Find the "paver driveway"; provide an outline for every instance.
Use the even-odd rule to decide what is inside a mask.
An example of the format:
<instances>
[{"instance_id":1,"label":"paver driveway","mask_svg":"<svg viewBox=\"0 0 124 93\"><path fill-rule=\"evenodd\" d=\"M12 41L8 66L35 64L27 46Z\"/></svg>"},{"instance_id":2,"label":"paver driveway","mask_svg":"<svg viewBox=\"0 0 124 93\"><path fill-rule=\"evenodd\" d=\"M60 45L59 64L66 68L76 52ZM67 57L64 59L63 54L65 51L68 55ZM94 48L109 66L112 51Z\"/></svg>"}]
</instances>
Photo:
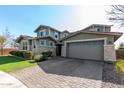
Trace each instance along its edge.
<instances>
[{"instance_id":1,"label":"paver driveway","mask_svg":"<svg viewBox=\"0 0 124 93\"><path fill-rule=\"evenodd\" d=\"M104 62L96 61L98 62L94 61L83 60L75 59L63 58L57 57L59 58L54 58L54 59L43 62L38 63L38 65L39 65L41 69L43 69L46 73L53 74L68 76L78 77L82 78L91 79L98 80L102 80L103 63Z\"/></svg>"},{"instance_id":2,"label":"paver driveway","mask_svg":"<svg viewBox=\"0 0 124 93\"><path fill-rule=\"evenodd\" d=\"M83 60L72 59L62 58L56 58L42 62L39 62L38 64L39 66L32 67L18 71L10 74L21 80L25 85L27 85L29 87L38 87L45 88L43 87L50 88L48 87L57 88L55 87L66 88L68 87L73 88L79 88L84 87L82 88L97 87L101 87L102 85L102 76L103 66L103 62L99 62Z\"/></svg>"}]
</instances>

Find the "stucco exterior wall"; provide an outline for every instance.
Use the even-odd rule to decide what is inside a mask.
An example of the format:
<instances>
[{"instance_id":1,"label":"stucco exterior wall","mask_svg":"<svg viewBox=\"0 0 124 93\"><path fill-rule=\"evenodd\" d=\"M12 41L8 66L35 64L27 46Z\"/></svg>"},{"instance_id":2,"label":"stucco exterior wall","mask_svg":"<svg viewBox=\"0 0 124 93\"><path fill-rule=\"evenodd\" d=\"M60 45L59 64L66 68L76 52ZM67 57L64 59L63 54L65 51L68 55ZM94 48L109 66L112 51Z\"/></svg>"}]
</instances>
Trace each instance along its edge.
<instances>
[{"instance_id":1,"label":"stucco exterior wall","mask_svg":"<svg viewBox=\"0 0 124 93\"><path fill-rule=\"evenodd\" d=\"M21 40L19 47L19 50L23 50L23 42L27 42L27 50L30 50L29 41L30 40Z\"/></svg>"},{"instance_id":2,"label":"stucco exterior wall","mask_svg":"<svg viewBox=\"0 0 124 93\"><path fill-rule=\"evenodd\" d=\"M61 55L62 57L66 57L66 46L62 46Z\"/></svg>"},{"instance_id":3,"label":"stucco exterior wall","mask_svg":"<svg viewBox=\"0 0 124 93\"><path fill-rule=\"evenodd\" d=\"M32 52L35 54L37 54L38 50L38 46L40 45L37 44L37 40L33 40L32 43Z\"/></svg>"},{"instance_id":4,"label":"stucco exterior wall","mask_svg":"<svg viewBox=\"0 0 124 93\"><path fill-rule=\"evenodd\" d=\"M82 33L84 34L79 34L75 36L71 37L64 41L73 40L77 40L88 39L101 38L105 38L106 36L107 40L107 44L113 44L114 42L114 36L102 35L94 34L90 34Z\"/></svg>"},{"instance_id":5,"label":"stucco exterior wall","mask_svg":"<svg viewBox=\"0 0 124 93\"><path fill-rule=\"evenodd\" d=\"M116 61L116 55L114 47L114 45L104 45L104 59L105 61L109 61L113 62Z\"/></svg>"}]
</instances>

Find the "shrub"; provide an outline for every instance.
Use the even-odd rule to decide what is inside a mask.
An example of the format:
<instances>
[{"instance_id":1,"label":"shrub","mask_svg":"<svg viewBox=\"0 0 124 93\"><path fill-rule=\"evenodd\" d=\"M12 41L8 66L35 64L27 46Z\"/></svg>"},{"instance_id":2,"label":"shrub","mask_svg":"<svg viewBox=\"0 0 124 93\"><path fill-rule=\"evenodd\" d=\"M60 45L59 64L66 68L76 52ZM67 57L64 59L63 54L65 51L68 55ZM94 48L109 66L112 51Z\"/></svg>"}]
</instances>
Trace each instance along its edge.
<instances>
[{"instance_id":1,"label":"shrub","mask_svg":"<svg viewBox=\"0 0 124 93\"><path fill-rule=\"evenodd\" d=\"M46 57L52 57L52 51L46 51L42 52L42 54Z\"/></svg>"},{"instance_id":2,"label":"shrub","mask_svg":"<svg viewBox=\"0 0 124 93\"><path fill-rule=\"evenodd\" d=\"M10 54L13 55L17 55L17 51L11 51Z\"/></svg>"},{"instance_id":3,"label":"shrub","mask_svg":"<svg viewBox=\"0 0 124 93\"><path fill-rule=\"evenodd\" d=\"M10 54L13 55L21 57L23 57L23 51L11 51Z\"/></svg>"},{"instance_id":4,"label":"shrub","mask_svg":"<svg viewBox=\"0 0 124 93\"><path fill-rule=\"evenodd\" d=\"M14 51L10 51L12 52L9 52L9 54L14 55Z\"/></svg>"},{"instance_id":5,"label":"shrub","mask_svg":"<svg viewBox=\"0 0 124 93\"><path fill-rule=\"evenodd\" d=\"M22 57L24 57L23 52L24 51L17 51L16 54L17 52L17 56Z\"/></svg>"},{"instance_id":6,"label":"shrub","mask_svg":"<svg viewBox=\"0 0 124 93\"><path fill-rule=\"evenodd\" d=\"M33 55L31 51L11 51L10 54L13 55L27 59L31 60Z\"/></svg>"},{"instance_id":7,"label":"shrub","mask_svg":"<svg viewBox=\"0 0 124 93\"><path fill-rule=\"evenodd\" d=\"M35 54L34 59L37 63L38 62L45 60L44 55L40 54L36 55Z\"/></svg>"},{"instance_id":8,"label":"shrub","mask_svg":"<svg viewBox=\"0 0 124 93\"><path fill-rule=\"evenodd\" d=\"M123 70L124 66L124 60L120 59L118 59L114 64L116 72L124 79L124 68Z\"/></svg>"},{"instance_id":9,"label":"shrub","mask_svg":"<svg viewBox=\"0 0 124 93\"><path fill-rule=\"evenodd\" d=\"M33 55L34 54L30 51L27 51L23 52L23 55L25 59L31 60Z\"/></svg>"}]
</instances>

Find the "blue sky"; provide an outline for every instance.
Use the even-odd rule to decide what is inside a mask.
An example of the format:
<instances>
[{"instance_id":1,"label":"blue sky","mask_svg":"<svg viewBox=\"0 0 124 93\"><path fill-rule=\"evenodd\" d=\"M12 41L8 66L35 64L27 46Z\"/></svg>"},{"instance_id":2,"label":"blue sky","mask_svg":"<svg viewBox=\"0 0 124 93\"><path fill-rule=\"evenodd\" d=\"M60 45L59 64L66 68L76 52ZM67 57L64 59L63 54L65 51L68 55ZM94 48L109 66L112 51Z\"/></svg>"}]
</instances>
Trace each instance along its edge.
<instances>
[{"instance_id":1,"label":"blue sky","mask_svg":"<svg viewBox=\"0 0 124 93\"><path fill-rule=\"evenodd\" d=\"M71 6L0 6L0 31L4 31L5 27L8 27L9 31L16 36L21 35L19 34L34 35L34 32L33 32L40 24L54 26L52 27L59 28L59 25L57 27L57 24L63 24L62 21L66 21L66 17L62 15L64 15L68 16L68 13L72 11ZM62 30L64 30L63 28Z\"/></svg>"},{"instance_id":2,"label":"blue sky","mask_svg":"<svg viewBox=\"0 0 124 93\"><path fill-rule=\"evenodd\" d=\"M123 31L124 28L120 28L115 24L108 21L106 12L105 11L109 9L109 6L99 5L91 5L75 6L69 5L71 6L64 5L58 6L60 5L53 5L29 6L30 5L24 6L17 6L19 5L13 6L2 6L1 4L0 9L0 32L4 31L7 26L8 28L8 30L16 37L22 34L26 35L35 36L37 35L33 32L40 24L47 25L51 26L61 31L66 30L70 31L71 32L75 31L80 30L92 24L102 24L115 25L112 27L112 31L120 32L124 32ZM124 37L123 35L116 43L117 44L118 44L123 41Z\"/></svg>"}]
</instances>

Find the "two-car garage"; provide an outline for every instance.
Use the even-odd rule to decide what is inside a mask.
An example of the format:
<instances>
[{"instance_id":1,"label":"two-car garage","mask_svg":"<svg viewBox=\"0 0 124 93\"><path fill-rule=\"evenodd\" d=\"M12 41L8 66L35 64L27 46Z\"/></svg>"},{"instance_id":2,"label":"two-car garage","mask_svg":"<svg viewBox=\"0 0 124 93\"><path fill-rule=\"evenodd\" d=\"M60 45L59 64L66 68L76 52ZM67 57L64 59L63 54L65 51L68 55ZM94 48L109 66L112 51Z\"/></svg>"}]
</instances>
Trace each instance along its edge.
<instances>
[{"instance_id":1,"label":"two-car garage","mask_svg":"<svg viewBox=\"0 0 124 93\"><path fill-rule=\"evenodd\" d=\"M62 57L75 58L82 59L99 60L109 61L113 62L116 61L116 55L114 46L114 42L122 35L117 33L116 34L111 32L110 33L106 32L102 33L103 32L88 32L84 31L83 33L83 31L81 32L75 33L67 37L62 39L61 42L62 47L61 50L61 55Z\"/></svg>"},{"instance_id":2,"label":"two-car garage","mask_svg":"<svg viewBox=\"0 0 124 93\"><path fill-rule=\"evenodd\" d=\"M67 52L66 53L67 57L72 58L86 59L97 60L104 60L104 45L103 47L104 43L104 40L100 40L96 41L92 41L78 42L71 42L67 43L67 47L66 50Z\"/></svg>"}]
</instances>

